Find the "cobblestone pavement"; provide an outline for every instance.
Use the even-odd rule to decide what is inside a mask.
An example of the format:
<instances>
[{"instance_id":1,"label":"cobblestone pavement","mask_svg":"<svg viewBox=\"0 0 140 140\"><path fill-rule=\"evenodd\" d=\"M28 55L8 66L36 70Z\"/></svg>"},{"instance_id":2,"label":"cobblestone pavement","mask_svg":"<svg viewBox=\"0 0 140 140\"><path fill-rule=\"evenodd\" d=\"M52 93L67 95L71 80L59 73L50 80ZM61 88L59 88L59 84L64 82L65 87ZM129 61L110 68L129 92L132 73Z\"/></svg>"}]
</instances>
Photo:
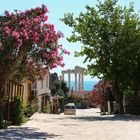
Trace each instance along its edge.
<instances>
[{"instance_id":1,"label":"cobblestone pavement","mask_svg":"<svg viewBox=\"0 0 140 140\"><path fill-rule=\"evenodd\" d=\"M140 116L136 116L126 115L122 116L118 115L110 115L100 116L99 109L86 109L84 110L77 110L77 114L75 116L73 115L64 115L63 113L59 115L47 114L42 114L38 113L34 114L28 122L21 126L20 127L16 126L12 126L7 129L3 130L0 130L0 140L46 140L44 139L51 140L140 140Z\"/></svg>"}]
</instances>

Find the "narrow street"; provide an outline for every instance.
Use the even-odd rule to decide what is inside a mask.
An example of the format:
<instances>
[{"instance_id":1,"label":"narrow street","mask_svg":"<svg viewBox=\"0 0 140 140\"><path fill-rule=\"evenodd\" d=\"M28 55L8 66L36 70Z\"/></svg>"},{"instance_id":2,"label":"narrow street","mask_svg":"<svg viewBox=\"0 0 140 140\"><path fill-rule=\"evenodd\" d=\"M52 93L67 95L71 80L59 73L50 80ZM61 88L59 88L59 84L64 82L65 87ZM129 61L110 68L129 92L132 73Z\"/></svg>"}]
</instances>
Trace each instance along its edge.
<instances>
[{"instance_id":1,"label":"narrow street","mask_svg":"<svg viewBox=\"0 0 140 140\"><path fill-rule=\"evenodd\" d=\"M111 115L100 116L99 109L87 109L85 110L77 110L77 114L75 116L65 115L63 113L59 115L48 114L44 114L36 113L28 122L21 126L12 126L7 129L3 130L0 130L0 140L46 140L44 139L51 140L140 140L140 116L135 116L127 115L123 116L115 115L117 116Z\"/></svg>"}]
</instances>

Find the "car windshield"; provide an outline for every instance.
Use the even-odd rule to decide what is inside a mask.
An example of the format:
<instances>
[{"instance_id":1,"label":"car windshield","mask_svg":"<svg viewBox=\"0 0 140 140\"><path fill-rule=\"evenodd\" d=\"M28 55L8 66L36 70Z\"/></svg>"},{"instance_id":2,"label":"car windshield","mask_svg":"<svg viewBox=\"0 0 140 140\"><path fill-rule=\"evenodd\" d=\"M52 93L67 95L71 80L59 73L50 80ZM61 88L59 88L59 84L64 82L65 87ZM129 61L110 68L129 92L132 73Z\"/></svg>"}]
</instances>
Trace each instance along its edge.
<instances>
[{"instance_id":1,"label":"car windshield","mask_svg":"<svg viewBox=\"0 0 140 140\"><path fill-rule=\"evenodd\" d=\"M65 106L65 109L75 109L75 106Z\"/></svg>"}]
</instances>

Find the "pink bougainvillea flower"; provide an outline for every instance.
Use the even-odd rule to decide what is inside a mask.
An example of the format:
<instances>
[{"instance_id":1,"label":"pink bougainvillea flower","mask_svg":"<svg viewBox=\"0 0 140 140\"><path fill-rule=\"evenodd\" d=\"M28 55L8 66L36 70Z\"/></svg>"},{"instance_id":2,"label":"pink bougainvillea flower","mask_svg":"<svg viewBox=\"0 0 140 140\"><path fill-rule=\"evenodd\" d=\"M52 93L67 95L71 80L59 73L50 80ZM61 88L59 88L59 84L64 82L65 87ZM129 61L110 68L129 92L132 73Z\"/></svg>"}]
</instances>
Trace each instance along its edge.
<instances>
[{"instance_id":1,"label":"pink bougainvillea flower","mask_svg":"<svg viewBox=\"0 0 140 140\"><path fill-rule=\"evenodd\" d=\"M5 41L6 42L2 43L7 45L0 47L4 49L10 44L10 48L14 50L16 52L14 53L10 53L12 54L11 59L8 60L9 67L13 67L13 60L16 60L15 62L18 62L16 69L17 70L18 68L20 72L24 71L25 76L29 76L32 77L32 80L39 77L42 78L45 74L49 68L54 68L58 66L64 67L63 59L63 55L68 54L69 56L70 52L68 51L63 49L62 45L59 45L59 39L63 38L63 33L59 31L60 32L56 32L54 24L47 23L48 19L48 8L44 5L41 6L43 7L39 7L25 11L26 12L17 11L10 13L7 11L5 11L5 16L8 20L3 24L2 29L2 33ZM4 66L0 66L4 71ZM9 57L5 57L3 58L7 58ZM24 66L24 70L23 69Z\"/></svg>"}]
</instances>

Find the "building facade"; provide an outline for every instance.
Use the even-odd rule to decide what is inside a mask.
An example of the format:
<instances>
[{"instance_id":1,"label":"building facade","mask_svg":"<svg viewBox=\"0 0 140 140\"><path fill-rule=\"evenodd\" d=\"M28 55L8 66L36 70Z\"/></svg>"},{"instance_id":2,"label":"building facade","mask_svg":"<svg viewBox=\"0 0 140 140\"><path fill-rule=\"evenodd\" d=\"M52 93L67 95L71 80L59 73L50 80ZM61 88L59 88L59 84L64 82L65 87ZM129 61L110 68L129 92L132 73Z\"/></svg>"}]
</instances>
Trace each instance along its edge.
<instances>
[{"instance_id":1,"label":"building facade","mask_svg":"<svg viewBox=\"0 0 140 140\"><path fill-rule=\"evenodd\" d=\"M38 99L38 111L41 112L45 106L47 106L48 103L49 105L50 97L50 87L49 83L50 79L50 72L48 72L43 80L39 80L36 82L36 86Z\"/></svg>"}]
</instances>

